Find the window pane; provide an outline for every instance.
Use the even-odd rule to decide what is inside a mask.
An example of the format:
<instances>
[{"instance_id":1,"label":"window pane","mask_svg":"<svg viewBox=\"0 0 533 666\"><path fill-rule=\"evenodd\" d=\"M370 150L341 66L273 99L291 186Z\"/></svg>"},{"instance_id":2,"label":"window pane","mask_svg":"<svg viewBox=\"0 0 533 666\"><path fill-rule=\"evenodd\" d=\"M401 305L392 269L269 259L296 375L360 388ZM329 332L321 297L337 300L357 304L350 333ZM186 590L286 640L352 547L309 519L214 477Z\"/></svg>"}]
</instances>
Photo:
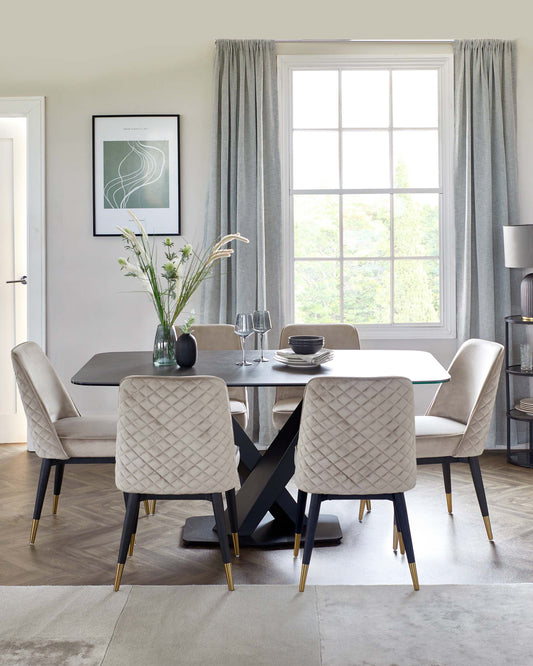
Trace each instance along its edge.
<instances>
[{"instance_id":1,"label":"window pane","mask_svg":"<svg viewBox=\"0 0 533 666\"><path fill-rule=\"evenodd\" d=\"M293 188L298 189L330 189L339 187L338 135L338 133L333 131L316 132L312 131L294 131L293 136Z\"/></svg>"},{"instance_id":2,"label":"window pane","mask_svg":"<svg viewBox=\"0 0 533 666\"><path fill-rule=\"evenodd\" d=\"M438 127L438 72L434 70L412 70L406 71L398 70L392 72L393 100L393 127Z\"/></svg>"},{"instance_id":3,"label":"window pane","mask_svg":"<svg viewBox=\"0 0 533 666\"><path fill-rule=\"evenodd\" d=\"M394 247L396 256L439 256L439 194L399 194L394 196Z\"/></svg>"},{"instance_id":4,"label":"window pane","mask_svg":"<svg viewBox=\"0 0 533 666\"><path fill-rule=\"evenodd\" d=\"M293 76L293 128L338 128L338 71L294 71Z\"/></svg>"},{"instance_id":5,"label":"window pane","mask_svg":"<svg viewBox=\"0 0 533 666\"><path fill-rule=\"evenodd\" d=\"M294 257L318 257L323 256L334 257L339 255L339 197L335 195L295 195L293 200L294 208Z\"/></svg>"},{"instance_id":6,"label":"window pane","mask_svg":"<svg viewBox=\"0 0 533 666\"><path fill-rule=\"evenodd\" d=\"M435 188L439 186L439 167L438 130L433 130L393 131L394 177L394 186L401 188Z\"/></svg>"},{"instance_id":7,"label":"window pane","mask_svg":"<svg viewBox=\"0 0 533 666\"><path fill-rule=\"evenodd\" d=\"M388 131L349 131L343 132L343 187L349 189L385 188L390 186L389 161L389 146Z\"/></svg>"},{"instance_id":8,"label":"window pane","mask_svg":"<svg viewBox=\"0 0 533 666\"><path fill-rule=\"evenodd\" d=\"M347 261L344 265L344 321L355 324L385 324L390 323L390 261Z\"/></svg>"},{"instance_id":9,"label":"window pane","mask_svg":"<svg viewBox=\"0 0 533 666\"><path fill-rule=\"evenodd\" d=\"M395 260L394 287L394 318L396 323L440 323L439 271L439 260L408 260Z\"/></svg>"},{"instance_id":10,"label":"window pane","mask_svg":"<svg viewBox=\"0 0 533 666\"><path fill-rule=\"evenodd\" d=\"M342 127L389 127L389 70L359 70L357 71L342 71Z\"/></svg>"},{"instance_id":11,"label":"window pane","mask_svg":"<svg viewBox=\"0 0 533 666\"><path fill-rule=\"evenodd\" d=\"M295 320L302 323L311 323L315 322L326 323L340 322L339 262L334 261L295 261Z\"/></svg>"},{"instance_id":12,"label":"window pane","mask_svg":"<svg viewBox=\"0 0 533 666\"><path fill-rule=\"evenodd\" d=\"M390 256L390 195L368 195L344 195L343 200L343 229L344 251L345 256L358 257L371 257Z\"/></svg>"}]
</instances>

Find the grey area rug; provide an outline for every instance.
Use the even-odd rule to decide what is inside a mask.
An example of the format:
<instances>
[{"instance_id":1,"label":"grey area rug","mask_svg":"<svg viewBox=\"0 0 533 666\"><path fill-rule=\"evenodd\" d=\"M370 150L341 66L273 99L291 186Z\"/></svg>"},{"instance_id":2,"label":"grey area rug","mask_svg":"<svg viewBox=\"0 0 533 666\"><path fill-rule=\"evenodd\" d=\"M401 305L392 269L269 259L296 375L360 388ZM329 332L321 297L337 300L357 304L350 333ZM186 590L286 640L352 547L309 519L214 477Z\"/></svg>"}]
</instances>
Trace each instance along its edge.
<instances>
[{"instance_id":1,"label":"grey area rug","mask_svg":"<svg viewBox=\"0 0 533 666\"><path fill-rule=\"evenodd\" d=\"M167 664L233 666L287 665L324 666L452 666L533 665L531 630L533 626L533 584L506 584L498 585L456 585L422 586L418 593L407 586L308 586L302 595L295 586L238 586L232 594L222 586L123 586L117 594L109 587L0 587L0 665L44 665L163 666Z\"/></svg>"}]
</instances>

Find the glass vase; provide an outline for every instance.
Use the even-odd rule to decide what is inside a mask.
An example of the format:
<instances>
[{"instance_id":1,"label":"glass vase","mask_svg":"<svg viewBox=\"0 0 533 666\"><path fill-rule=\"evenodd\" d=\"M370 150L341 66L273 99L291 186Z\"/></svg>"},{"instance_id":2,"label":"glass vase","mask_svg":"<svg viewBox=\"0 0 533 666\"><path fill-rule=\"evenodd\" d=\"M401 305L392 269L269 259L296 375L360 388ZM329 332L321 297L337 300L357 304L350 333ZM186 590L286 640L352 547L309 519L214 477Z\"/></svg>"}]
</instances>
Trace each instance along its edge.
<instances>
[{"instance_id":1,"label":"glass vase","mask_svg":"<svg viewBox=\"0 0 533 666\"><path fill-rule=\"evenodd\" d=\"M175 349L176 339L176 333L173 325L159 324L157 327L153 349L153 362L154 366L169 366L176 365Z\"/></svg>"}]
</instances>

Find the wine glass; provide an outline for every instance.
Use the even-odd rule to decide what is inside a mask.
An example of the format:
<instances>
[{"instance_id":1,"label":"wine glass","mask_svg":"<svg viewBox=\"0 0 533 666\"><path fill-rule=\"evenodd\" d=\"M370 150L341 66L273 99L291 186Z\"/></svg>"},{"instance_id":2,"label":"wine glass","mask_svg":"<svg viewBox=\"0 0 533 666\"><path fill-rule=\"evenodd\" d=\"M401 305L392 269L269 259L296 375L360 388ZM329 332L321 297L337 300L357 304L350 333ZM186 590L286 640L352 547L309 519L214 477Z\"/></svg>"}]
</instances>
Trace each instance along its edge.
<instances>
[{"instance_id":1,"label":"wine glass","mask_svg":"<svg viewBox=\"0 0 533 666\"><path fill-rule=\"evenodd\" d=\"M268 310L258 310L253 312L253 330L260 335L260 357L253 360L260 362L268 362L269 359L264 357L263 342L264 334L272 329L270 314Z\"/></svg>"},{"instance_id":2,"label":"wine glass","mask_svg":"<svg viewBox=\"0 0 533 666\"><path fill-rule=\"evenodd\" d=\"M254 330L253 325L253 318L251 313L237 313L234 329L235 333L240 336L242 352L243 355L242 362L238 362L237 365L242 366L248 366L252 365L251 363L246 361L245 356L244 342L247 337L252 334Z\"/></svg>"}]
</instances>

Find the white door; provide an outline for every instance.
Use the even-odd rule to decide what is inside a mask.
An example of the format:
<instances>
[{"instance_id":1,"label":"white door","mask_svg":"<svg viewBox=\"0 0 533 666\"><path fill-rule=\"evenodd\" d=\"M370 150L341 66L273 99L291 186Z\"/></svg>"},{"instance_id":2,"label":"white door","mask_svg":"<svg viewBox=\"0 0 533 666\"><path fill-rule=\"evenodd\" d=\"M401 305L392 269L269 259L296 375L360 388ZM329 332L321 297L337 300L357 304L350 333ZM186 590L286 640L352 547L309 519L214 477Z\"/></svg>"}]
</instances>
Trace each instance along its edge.
<instances>
[{"instance_id":1,"label":"white door","mask_svg":"<svg viewBox=\"0 0 533 666\"><path fill-rule=\"evenodd\" d=\"M45 347L44 288L44 152L43 147L44 131L44 98L0 98L0 378L0 443L27 441L25 418L15 382L10 357L11 347L30 338Z\"/></svg>"},{"instance_id":2,"label":"white door","mask_svg":"<svg viewBox=\"0 0 533 666\"><path fill-rule=\"evenodd\" d=\"M0 376L4 379L0 384L0 442L26 442L26 423L17 392L10 360L10 349L15 345L27 339L27 289L26 212L26 118L0 118L0 312L2 313L0 331Z\"/></svg>"}]
</instances>

